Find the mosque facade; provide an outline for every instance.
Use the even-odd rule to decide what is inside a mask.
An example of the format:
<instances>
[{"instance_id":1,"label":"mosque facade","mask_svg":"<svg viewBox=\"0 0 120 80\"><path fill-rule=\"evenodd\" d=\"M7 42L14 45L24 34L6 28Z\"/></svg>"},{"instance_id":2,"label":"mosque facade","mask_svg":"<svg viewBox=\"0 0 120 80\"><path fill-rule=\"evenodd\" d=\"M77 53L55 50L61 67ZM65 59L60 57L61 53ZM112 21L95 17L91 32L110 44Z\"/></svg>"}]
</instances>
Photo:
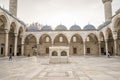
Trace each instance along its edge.
<instances>
[{"instance_id":1,"label":"mosque facade","mask_svg":"<svg viewBox=\"0 0 120 80\"><path fill-rule=\"evenodd\" d=\"M0 7L0 56L7 56L11 53L15 56L24 56L43 55L48 55L49 53L49 47L54 46L65 46L70 48L70 50L69 51L71 56L74 55L106 55L106 53L111 52L112 55L115 55L120 56L120 9L116 11L115 15L112 15L112 10L111 6L112 0L102 0L102 1L104 5L105 18L105 22L99 26L98 26L97 30L92 24L87 24L82 30L81 27L79 25L75 24L68 29L63 25L61 24L59 25L53 30L51 26L47 25L45 25L40 28L39 28L37 24L32 24L29 26L28 26L22 21L17 18L17 0L10 0L10 7L9 11L5 9Z\"/></svg>"}]
</instances>

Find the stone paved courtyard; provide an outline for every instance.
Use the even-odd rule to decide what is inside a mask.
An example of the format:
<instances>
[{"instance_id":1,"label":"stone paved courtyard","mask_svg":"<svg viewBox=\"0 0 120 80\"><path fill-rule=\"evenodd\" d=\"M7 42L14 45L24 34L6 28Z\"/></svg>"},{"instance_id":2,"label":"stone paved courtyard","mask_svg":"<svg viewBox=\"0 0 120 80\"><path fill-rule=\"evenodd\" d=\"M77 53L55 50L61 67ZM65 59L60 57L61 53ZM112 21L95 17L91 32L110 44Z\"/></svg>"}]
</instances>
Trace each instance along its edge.
<instances>
[{"instance_id":1,"label":"stone paved courtyard","mask_svg":"<svg viewBox=\"0 0 120 80\"><path fill-rule=\"evenodd\" d=\"M74 56L70 57L70 63L66 64L65 63L59 64L49 64L49 58L47 57L16 57L12 60L14 61L9 61L7 57L5 58L0 58L0 80L120 80L120 57L116 57L108 58L104 56L99 57L93 56Z\"/></svg>"}]
</instances>

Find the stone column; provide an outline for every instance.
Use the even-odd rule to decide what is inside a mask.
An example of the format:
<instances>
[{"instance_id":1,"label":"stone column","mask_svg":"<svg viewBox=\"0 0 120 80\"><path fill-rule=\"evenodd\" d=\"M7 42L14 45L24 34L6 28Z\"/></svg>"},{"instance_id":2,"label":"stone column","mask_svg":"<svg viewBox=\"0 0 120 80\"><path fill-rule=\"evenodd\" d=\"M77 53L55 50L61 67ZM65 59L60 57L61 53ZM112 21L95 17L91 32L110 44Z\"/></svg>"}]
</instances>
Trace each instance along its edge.
<instances>
[{"instance_id":1,"label":"stone column","mask_svg":"<svg viewBox=\"0 0 120 80\"><path fill-rule=\"evenodd\" d=\"M5 30L5 56L8 56L8 41L9 35L8 32L9 34L8 30Z\"/></svg>"},{"instance_id":2,"label":"stone column","mask_svg":"<svg viewBox=\"0 0 120 80\"><path fill-rule=\"evenodd\" d=\"M117 39L115 39L114 42L114 44L115 56L117 55Z\"/></svg>"},{"instance_id":3,"label":"stone column","mask_svg":"<svg viewBox=\"0 0 120 80\"><path fill-rule=\"evenodd\" d=\"M38 53L39 47L39 43L37 43L37 54L35 55L38 55L39 51Z\"/></svg>"},{"instance_id":4,"label":"stone column","mask_svg":"<svg viewBox=\"0 0 120 80\"><path fill-rule=\"evenodd\" d=\"M117 38L118 34L117 36L117 31L113 31L114 43L114 52L116 57L117 53L117 40L118 36Z\"/></svg>"},{"instance_id":5,"label":"stone column","mask_svg":"<svg viewBox=\"0 0 120 80\"><path fill-rule=\"evenodd\" d=\"M99 57L101 54L101 41L98 42L99 48Z\"/></svg>"},{"instance_id":6,"label":"stone column","mask_svg":"<svg viewBox=\"0 0 120 80\"><path fill-rule=\"evenodd\" d=\"M54 41L52 39L51 45L52 43L52 47L54 45Z\"/></svg>"},{"instance_id":7,"label":"stone column","mask_svg":"<svg viewBox=\"0 0 120 80\"><path fill-rule=\"evenodd\" d=\"M85 42L84 40L83 44L84 56L86 55L86 47Z\"/></svg>"},{"instance_id":8,"label":"stone column","mask_svg":"<svg viewBox=\"0 0 120 80\"><path fill-rule=\"evenodd\" d=\"M106 38L105 42L106 50L106 56L108 52L108 42Z\"/></svg>"},{"instance_id":9,"label":"stone column","mask_svg":"<svg viewBox=\"0 0 120 80\"><path fill-rule=\"evenodd\" d=\"M24 56L24 44L22 42L21 47L21 55Z\"/></svg>"},{"instance_id":10,"label":"stone column","mask_svg":"<svg viewBox=\"0 0 120 80\"><path fill-rule=\"evenodd\" d=\"M14 49L14 56L18 55L17 54L17 46L18 36L15 32L15 38Z\"/></svg>"},{"instance_id":11,"label":"stone column","mask_svg":"<svg viewBox=\"0 0 120 80\"><path fill-rule=\"evenodd\" d=\"M1 42L0 44L0 56L1 54Z\"/></svg>"}]
</instances>

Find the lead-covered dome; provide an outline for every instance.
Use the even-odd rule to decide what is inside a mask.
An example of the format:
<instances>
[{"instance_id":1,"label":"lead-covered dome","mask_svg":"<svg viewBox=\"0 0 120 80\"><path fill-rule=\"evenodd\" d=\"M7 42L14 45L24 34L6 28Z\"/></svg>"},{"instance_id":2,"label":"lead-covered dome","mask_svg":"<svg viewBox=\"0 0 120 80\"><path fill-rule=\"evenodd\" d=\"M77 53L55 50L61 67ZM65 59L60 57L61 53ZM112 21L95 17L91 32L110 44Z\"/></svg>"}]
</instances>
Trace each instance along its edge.
<instances>
[{"instance_id":1,"label":"lead-covered dome","mask_svg":"<svg viewBox=\"0 0 120 80\"><path fill-rule=\"evenodd\" d=\"M37 25L31 24L27 29L27 31L38 31L39 29Z\"/></svg>"},{"instance_id":2,"label":"lead-covered dome","mask_svg":"<svg viewBox=\"0 0 120 80\"><path fill-rule=\"evenodd\" d=\"M66 26L59 24L61 25L59 25L54 29L58 31L63 31L67 30Z\"/></svg>"},{"instance_id":3,"label":"lead-covered dome","mask_svg":"<svg viewBox=\"0 0 120 80\"><path fill-rule=\"evenodd\" d=\"M82 29L85 30L95 30L96 29L93 25L89 24L87 25Z\"/></svg>"},{"instance_id":4,"label":"lead-covered dome","mask_svg":"<svg viewBox=\"0 0 120 80\"><path fill-rule=\"evenodd\" d=\"M76 31L81 30L81 27L80 26L75 24L76 25L71 26L70 29L72 31Z\"/></svg>"},{"instance_id":5,"label":"lead-covered dome","mask_svg":"<svg viewBox=\"0 0 120 80\"><path fill-rule=\"evenodd\" d=\"M51 26L46 25L42 27L41 30L47 31L52 30Z\"/></svg>"}]
</instances>

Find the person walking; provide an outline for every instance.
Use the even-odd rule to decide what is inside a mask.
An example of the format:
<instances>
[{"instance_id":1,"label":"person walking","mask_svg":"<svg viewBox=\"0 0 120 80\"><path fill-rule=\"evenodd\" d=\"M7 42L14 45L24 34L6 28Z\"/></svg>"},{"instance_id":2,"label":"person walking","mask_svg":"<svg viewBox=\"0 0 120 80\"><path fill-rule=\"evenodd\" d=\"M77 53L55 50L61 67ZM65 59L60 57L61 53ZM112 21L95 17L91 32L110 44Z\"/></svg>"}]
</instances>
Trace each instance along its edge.
<instances>
[{"instance_id":1,"label":"person walking","mask_svg":"<svg viewBox=\"0 0 120 80\"><path fill-rule=\"evenodd\" d=\"M12 61L12 53L10 53L9 56L9 61Z\"/></svg>"},{"instance_id":2,"label":"person walking","mask_svg":"<svg viewBox=\"0 0 120 80\"><path fill-rule=\"evenodd\" d=\"M107 57L110 58L110 52L108 50Z\"/></svg>"}]
</instances>

